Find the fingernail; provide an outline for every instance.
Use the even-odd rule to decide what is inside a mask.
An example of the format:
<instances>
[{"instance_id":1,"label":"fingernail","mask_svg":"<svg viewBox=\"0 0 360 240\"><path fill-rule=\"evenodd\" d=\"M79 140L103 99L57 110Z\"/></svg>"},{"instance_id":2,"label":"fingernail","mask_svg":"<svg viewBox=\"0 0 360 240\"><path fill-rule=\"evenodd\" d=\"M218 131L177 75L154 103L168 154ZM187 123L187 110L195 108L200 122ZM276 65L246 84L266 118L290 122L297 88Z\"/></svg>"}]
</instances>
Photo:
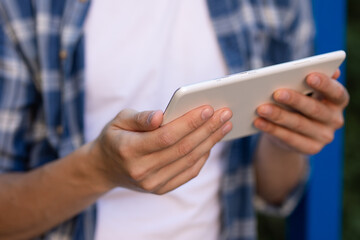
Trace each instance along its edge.
<instances>
[{"instance_id":1,"label":"fingernail","mask_svg":"<svg viewBox=\"0 0 360 240\"><path fill-rule=\"evenodd\" d=\"M222 123L224 123L229 120L232 116L232 113L229 111L225 111L221 114L221 118L220 119Z\"/></svg>"},{"instance_id":2,"label":"fingernail","mask_svg":"<svg viewBox=\"0 0 360 240\"><path fill-rule=\"evenodd\" d=\"M314 86L318 86L320 85L320 81L321 81L319 77L315 75L312 75L309 79L309 81L310 85Z\"/></svg>"},{"instance_id":3,"label":"fingernail","mask_svg":"<svg viewBox=\"0 0 360 240\"><path fill-rule=\"evenodd\" d=\"M208 120L213 114L213 110L211 108L207 108L203 110L201 114L201 118L204 120Z\"/></svg>"},{"instance_id":4,"label":"fingernail","mask_svg":"<svg viewBox=\"0 0 360 240\"><path fill-rule=\"evenodd\" d=\"M283 102L289 100L290 96L288 92L286 91L279 91L275 92L274 96L275 100L281 101Z\"/></svg>"},{"instance_id":5,"label":"fingernail","mask_svg":"<svg viewBox=\"0 0 360 240\"><path fill-rule=\"evenodd\" d=\"M157 111L154 111L150 113L147 119L147 124L150 125L153 117L156 112Z\"/></svg>"},{"instance_id":6,"label":"fingernail","mask_svg":"<svg viewBox=\"0 0 360 240\"><path fill-rule=\"evenodd\" d=\"M224 135L225 135L231 131L232 129L232 124L228 123L227 125L226 123L224 127L223 125L222 131Z\"/></svg>"},{"instance_id":7,"label":"fingernail","mask_svg":"<svg viewBox=\"0 0 360 240\"><path fill-rule=\"evenodd\" d=\"M271 115L272 111L272 107L270 106L260 106L258 109L260 115L268 116Z\"/></svg>"}]
</instances>

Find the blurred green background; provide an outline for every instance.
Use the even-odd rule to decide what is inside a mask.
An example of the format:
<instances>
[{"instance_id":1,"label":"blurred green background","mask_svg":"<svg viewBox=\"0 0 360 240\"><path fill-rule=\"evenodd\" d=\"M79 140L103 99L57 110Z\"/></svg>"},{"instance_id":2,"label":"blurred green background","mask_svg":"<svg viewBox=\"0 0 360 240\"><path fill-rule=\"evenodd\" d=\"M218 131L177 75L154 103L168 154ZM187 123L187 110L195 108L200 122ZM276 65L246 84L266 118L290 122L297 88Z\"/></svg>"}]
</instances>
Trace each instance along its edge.
<instances>
[{"instance_id":1,"label":"blurred green background","mask_svg":"<svg viewBox=\"0 0 360 240\"><path fill-rule=\"evenodd\" d=\"M347 0L348 9L347 30L347 44L346 49L347 53L346 72L346 84L351 98L349 106L346 110L345 127L345 153L344 160L343 207L342 240L360 240L360 143L360 79L357 78L360 76L360 0ZM285 234L285 220L267 216L258 215L259 220L258 229L260 240L281 240L286 239Z\"/></svg>"},{"instance_id":2,"label":"blurred green background","mask_svg":"<svg viewBox=\"0 0 360 240\"><path fill-rule=\"evenodd\" d=\"M350 104L346 111L345 142L344 182L343 209L343 240L356 240L360 239L360 156L360 104L360 83L358 77L360 74L360 1L356 0L348 0L348 14L347 37L347 54L348 56L346 77L347 83L347 87L351 97Z\"/></svg>"}]
</instances>

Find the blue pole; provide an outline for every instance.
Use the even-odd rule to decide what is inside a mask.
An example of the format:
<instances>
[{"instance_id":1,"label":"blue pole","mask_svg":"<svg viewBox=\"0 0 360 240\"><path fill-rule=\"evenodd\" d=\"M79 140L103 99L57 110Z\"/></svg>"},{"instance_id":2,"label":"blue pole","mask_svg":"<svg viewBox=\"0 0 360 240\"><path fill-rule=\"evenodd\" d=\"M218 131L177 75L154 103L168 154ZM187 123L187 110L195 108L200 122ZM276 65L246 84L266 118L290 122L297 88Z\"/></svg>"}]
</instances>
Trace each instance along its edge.
<instances>
[{"instance_id":1,"label":"blue pole","mask_svg":"<svg viewBox=\"0 0 360 240\"><path fill-rule=\"evenodd\" d=\"M341 239L342 199L343 155L343 128L335 133L335 140L321 152L311 158L311 165L312 169L311 178L306 194L296 210L288 220L288 238L292 240L316 240L320 239L333 240ZM346 0L313 0L313 7L317 32L316 36L315 49L316 54L318 54L345 48L346 10ZM344 63L342 67L342 75L340 80L343 84L345 79Z\"/></svg>"}]
</instances>

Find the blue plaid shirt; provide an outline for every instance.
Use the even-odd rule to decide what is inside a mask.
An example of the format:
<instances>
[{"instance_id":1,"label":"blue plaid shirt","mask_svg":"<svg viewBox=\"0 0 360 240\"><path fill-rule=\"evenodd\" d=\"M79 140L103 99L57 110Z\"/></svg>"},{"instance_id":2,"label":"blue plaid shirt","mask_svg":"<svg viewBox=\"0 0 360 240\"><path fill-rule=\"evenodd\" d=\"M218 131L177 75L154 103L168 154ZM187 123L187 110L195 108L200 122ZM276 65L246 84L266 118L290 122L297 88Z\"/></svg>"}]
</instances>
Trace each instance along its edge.
<instances>
[{"instance_id":1,"label":"blue plaid shirt","mask_svg":"<svg viewBox=\"0 0 360 240\"><path fill-rule=\"evenodd\" d=\"M82 30L90 4L90 0L0 0L0 172L21 172L30 170L69 154L84 143L84 38ZM227 64L229 73L233 73L299 58L311 54L312 48L313 26L310 3L306 0L207 0L209 11L222 53ZM255 201L252 160L256 137L247 137L233 142L224 174L222 186L222 239L256 240L256 223L254 211L254 203L261 209L277 214L288 214L299 198L303 184L299 185L283 206L275 207L269 206L259 199ZM93 239L96 217L95 205L45 234L40 239Z\"/></svg>"}]
</instances>

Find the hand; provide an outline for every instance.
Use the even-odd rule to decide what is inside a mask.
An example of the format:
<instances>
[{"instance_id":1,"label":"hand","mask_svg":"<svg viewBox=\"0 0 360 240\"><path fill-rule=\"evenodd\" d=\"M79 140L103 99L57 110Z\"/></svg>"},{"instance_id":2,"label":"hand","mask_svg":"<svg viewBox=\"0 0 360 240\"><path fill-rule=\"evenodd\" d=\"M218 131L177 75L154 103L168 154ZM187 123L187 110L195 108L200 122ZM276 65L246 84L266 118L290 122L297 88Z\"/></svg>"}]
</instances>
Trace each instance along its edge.
<instances>
[{"instance_id":1,"label":"hand","mask_svg":"<svg viewBox=\"0 0 360 240\"><path fill-rule=\"evenodd\" d=\"M95 163L95 167L102 172L103 179L113 187L119 186L141 191L163 194L176 188L197 176L208 157L212 147L218 142L233 128L229 120L232 116L231 110L224 108L215 112L210 106L203 106L189 112L183 116L165 125L160 127L163 119L162 111L137 112L129 109L121 111L104 129L93 145L91 153Z\"/></svg>"},{"instance_id":2,"label":"hand","mask_svg":"<svg viewBox=\"0 0 360 240\"><path fill-rule=\"evenodd\" d=\"M308 76L306 81L309 86L314 89L314 96L310 97L289 89L280 89L275 92L273 96L274 100L279 103L289 108L284 108L274 104L264 104L258 107L257 112L260 117L254 121L254 126L266 133L267 133L273 143L288 150L293 150L305 154L317 154L327 144L333 140L335 130L343 126L344 121L343 112L349 101L349 95L346 89L336 80L340 76L340 72L338 69L332 79L320 73L313 73Z\"/></svg>"}]
</instances>

